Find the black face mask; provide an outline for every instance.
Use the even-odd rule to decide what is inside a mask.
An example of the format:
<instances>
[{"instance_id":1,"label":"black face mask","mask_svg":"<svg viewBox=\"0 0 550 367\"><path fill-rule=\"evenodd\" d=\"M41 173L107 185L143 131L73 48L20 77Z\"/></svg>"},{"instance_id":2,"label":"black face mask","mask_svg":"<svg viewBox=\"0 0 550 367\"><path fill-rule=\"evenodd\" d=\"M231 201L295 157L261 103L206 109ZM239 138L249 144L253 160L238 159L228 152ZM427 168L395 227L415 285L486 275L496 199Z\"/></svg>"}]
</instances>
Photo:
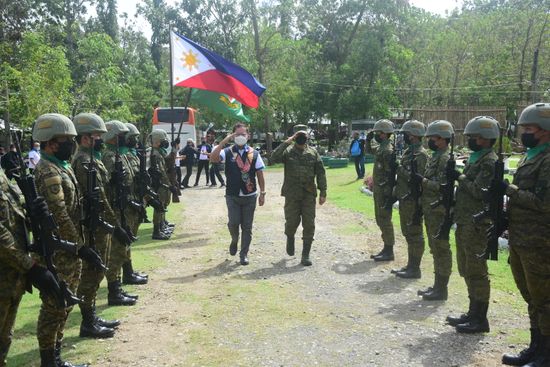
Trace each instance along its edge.
<instances>
[{"instance_id":1,"label":"black face mask","mask_svg":"<svg viewBox=\"0 0 550 367\"><path fill-rule=\"evenodd\" d=\"M307 140L307 137L305 135L301 134L297 136L295 140L297 145L302 145L306 144Z\"/></svg>"},{"instance_id":2,"label":"black face mask","mask_svg":"<svg viewBox=\"0 0 550 367\"><path fill-rule=\"evenodd\" d=\"M167 141L162 141L160 145L161 148L165 149L169 148L169 142Z\"/></svg>"},{"instance_id":3,"label":"black face mask","mask_svg":"<svg viewBox=\"0 0 550 367\"><path fill-rule=\"evenodd\" d=\"M436 151L439 150L439 149L436 144L435 141L430 139L428 142L428 146L432 151Z\"/></svg>"},{"instance_id":4,"label":"black face mask","mask_svg":"<svg viewBox=\"0 0 550 367\"><path fill-rule=\"evenodd\" d=\"M521 136L521 140L523 145L528 148L532 148L537 146L540 140L535 138L534 133L523 133Z\"/></svg>"},{"instance_id":5,"label":"black face mask","mask_svg":"<svg viewBox=\"0 0 550 367\"><path fill-rule=\"evenodd\" d=\"M94 140L93 150L97 152L100 152L104 147L103 140L101 139L96 139L98 140Z\"/></svg>"},{"instance_id":6,"label":"black face mask","mask_svg":"<svg viewBox=\"0 0 550 367\"><path fill-rule=\"evenodd\" d=\"M468 145L469 149L475 152L479 151L483 148L479 145L478 145L475 138L472 138L468 139Z\"/></svg>"},{"instance_id":7,"label":"black face mask","mask_svg":"<svg viewBox=\"0 0 550 367\"><path fill-rule=\"evenodd\" d=\"M137 141L136 137L129 137L127 140L127 146L131 148L133 148L137 145Z\"/></svg>"},{"instance_id":8,"label":"black face mask","mask_svg":"<svg viewBox=\"0 0 550 367\"><path fill-rule=\"evenodd\" d=\"M382 139L380 135L375 135L374 138L376 142L380 144L381 143L386 140Z\"/></svg>"},{"instance_id":9,"label":"black face mask","mask_svg":"<svg viewBox=\"0 0 550 367\"><path fill-rule=\"evenodd\" d=\"M407 134L404 134L403 136L403 140L405 144L410 145L412 144L410 138L411 137Z\"/></svg>"},{"instance_id":10,"label":"black face mask","mask_svg":"<svg viewBox=\"0 0 550 367\"><path fill-rule=\"evenodd\" d=\"M119 147L123 147L126 146L126 141L124 136L118 136L118 145Z\"/></svg>"},{"instance_id":11,"label":"black face mask","mask_svg":"<svg viewBox=\"0 0 550 367\"><path fill-rule=\"evenodd\" d=\"M75 146L73 141L72 140L68 140L64 142L58 142L58 149L54 154L54 156L58 159L62 161L66 161L70 159L71 155L73 154L74 146Z\"/></svg>"}]
</instances>

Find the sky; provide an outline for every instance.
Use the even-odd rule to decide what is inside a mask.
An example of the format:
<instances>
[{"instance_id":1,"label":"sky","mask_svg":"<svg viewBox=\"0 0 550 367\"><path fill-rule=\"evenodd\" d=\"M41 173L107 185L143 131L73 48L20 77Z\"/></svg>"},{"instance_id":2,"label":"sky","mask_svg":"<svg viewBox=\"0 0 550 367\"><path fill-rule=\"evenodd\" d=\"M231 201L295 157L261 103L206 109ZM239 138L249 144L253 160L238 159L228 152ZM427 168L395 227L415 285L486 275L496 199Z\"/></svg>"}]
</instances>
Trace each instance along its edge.
<instances>
[{"instance_id":1,"label":"sky","mask_svg":"<svg viewBox=\"0 0 550 367\"><path fill-rule=\"evenodd\" d=\"M444 16L447 10L449 12L456 7L460 7L464 0L409 0L410 4L425 9L430 12ZM147 22L141 17L134 19L134 17L136 10L136 4L140 2L140 0L122 0L118 2L118 8L119 14L126 12L131 20L135 22L138 29L141 29L146 37L150 39L151 33L150 27ZM176 0L165 0L169 4L175 4Z\"/></svg>"}]
</instances>

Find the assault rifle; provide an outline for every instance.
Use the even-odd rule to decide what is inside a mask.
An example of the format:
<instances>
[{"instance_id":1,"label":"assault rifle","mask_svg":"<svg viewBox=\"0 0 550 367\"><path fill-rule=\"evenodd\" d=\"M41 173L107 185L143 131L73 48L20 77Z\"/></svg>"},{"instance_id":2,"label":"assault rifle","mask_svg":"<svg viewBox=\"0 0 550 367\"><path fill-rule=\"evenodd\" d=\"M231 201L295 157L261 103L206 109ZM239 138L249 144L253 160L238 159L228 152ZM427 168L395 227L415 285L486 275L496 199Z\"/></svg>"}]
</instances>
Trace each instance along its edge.
<instances>
[{"instance_id":1,"label":"assault rifle","mask_svg":"<svg viewBox=\"0 0 550 367\"><path fill-rule=\"evenodd\" d=\"M441 223L438 231L434 237L436 239L449 240L449 233L453 223L453 214L452 210L455 204L454 193L454 179L453 174L456 169L456 162L454 156L454 134L451 135L451 149L449 159L446 165L446 183L440 185L440 200L430 204L431 208L435 208L442 204L445 209L445 214L443 222Z\"/></svg>"},{"instance_id":2,"label":"assault rifle","mask_svg":"<svg viewBox=\"0 0 550 367\"><path fill-rule=\"evenodd\" d=\"M77 257L78 248L76 244L59 238L58 233L59 228L53 216L49 210L47 215L42 217L36 217L32 211L32 204L38 196L38 194L33 176L27 174L26 167L21 155L20 143L16 137L14 144L19 155L19 168L18 173L14 176L19 187L24 196L26 213L30 220L33 243L26 234L26 241L28 251L36 253L43 257L47 268L53 275L58 284L61 291L61 298L58 299L59 306L64 308L72 306L82 301L74 295L68 287L65 281L59 279L56 268L53 262L54 253L58 250L73 254Z\"/></svg>"},{"instance_id":3,"label":"assault rifle","mask_svg":"<svg viewBox=\"0 0 550 367\"><path fill-rule=\"evenodd\" d=\"M84 201L84 209L85 217L81 222L88 230L88 245L92 250L96 251L95 242L95 236L97 228L100 226L108 233L112 234L116 230L114 226L104 221L100 214L103 210L103 204L99 197L100 193L100 189L97 185L97 175L98 173L95 162L93 148L90 149L90 163L84 163L85 168L87 168L87 192ZM108 269L103 266L104 271Z\"/></svg>"},{"instance_id":4,"label":"assault rifle","mask_svg":"<svg viewBox=\"0 0 550 367\"><path fill-rule=\"evenodd\" d=\"M508 222L506 213L504 209L505 192L502 188L502 183L504 179L504 164L503 141L503 132L501 129L499 144L498 159L495 163L494 175L489 187L483 189L483 195L484 209L473 216L473 222L476 224L482 223L485 219L490 219L492 223L491 227L487 230L487 246L485 252L478 256L490 260L498 260L498 239L503 232L508 228Z\"/></svg>"},{"instance_id":5,"label":"assault rifle","mask_svg":"<svg viewBox=\"0 0 550 367\"><path fill-rule=\"evenodd\" d=\"M145 146L139 142L137 150L137 155L140 161L138 180L138 195L141 202L144 202L144 199L147 198L147 203L157 210L165 211L163 204L162 204L158 195L151 187L152 182L151 177L147 171L146 162L146 150ZM146 216L144 212L142 214ZM142 209L145 211L145 208Z\"/></svg>"},{"instance_id":6,"label":"assault rifle","mask_svg":"<svg viewBox=\"0 0 550 367\"><path fill-rule=\"evenodd\" d=\"M393 205L397 200L393 195L393 191L396 184L396 176L398 165L397 161L396 140L396 134L394 134L393 139L393 148L392 153L390 159L390 168L386 178L386 181L380 184L382 186L389 186L390 190L390 196L386 200L383 205L383 209L391 210Z\"/></svg>"},{"instance_id":7,"label":"assault rifle","mask_svg":"<svg viewBox=\"0 0 550 367\"><path fill-rule=\"evenodd\" d=\"M139 203L131 202L129 199L129 192L128 188L124 183L124 179L127 174L124 169L121 156L119 151L119 147L118 136L116 146L114 171L112 177L115 187L115 195L113 208L119 211L120 219L120 226L126 231L132 243L138 239L131 231L128 225L126 217L125 210L129 205L140 206Z\"/></svg>"},{"instance_id":8,"label":"assault rifle","mask_svg":"<svg viewBox=\"0 0 550 367\"><path fill-rule=\"evenodd\" d=\"M421 204L422 186L422 181L418 179L417 161L414 157L414 152L413 157L411 161L411 168L409 182L409 192L399 200L405 200L410 198L414 201L415 207L411 222L407 223L407 225L420 225L423 216Z\"/></svg>"}]
</instances>

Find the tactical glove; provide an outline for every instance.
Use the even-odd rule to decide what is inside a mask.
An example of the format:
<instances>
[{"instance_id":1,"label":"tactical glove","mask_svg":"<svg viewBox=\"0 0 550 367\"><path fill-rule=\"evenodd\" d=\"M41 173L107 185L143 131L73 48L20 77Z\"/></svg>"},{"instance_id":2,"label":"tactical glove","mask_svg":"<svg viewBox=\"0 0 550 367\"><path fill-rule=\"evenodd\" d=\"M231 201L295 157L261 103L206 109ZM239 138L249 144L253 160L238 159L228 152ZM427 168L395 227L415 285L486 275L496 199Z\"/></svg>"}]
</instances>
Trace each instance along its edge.
<instances>
[{"instance_id":1,"label":"tactical glove","mask_svg":"<svg viewBox=\"0 0 550 367\"><path fill-rule=\"evenodd\" d=\"M105 266L102 261L101 257L99 256L97 252L90 248L85 246L84 246L79 249L77 254L79 258L80 258L95 268L98 269L106 270Z\"/></svg>"},{"instance_id":2,"label":"tactical glove","mask_svg":"<svg viewBox=\"0 0 550 367\"><path fill-rule=\"evenodd\" d=\"M27 276L32 285L40 291L46 294L50 297L55 298L60 305L64 305L64 298L58 282L52 273L46 268L37 264L34 264L27 273Z\"/></svg>"},{"instance_id":3,"label":"tactical glove","mask_svg":"<svg viewBox=\"0 0 550 367\"><path fill-rule=\"evenodd\" d=\"M125 229L120 226L116 226L114 230L113 235L121 244L125 246L129 246L132 242L132 239Z\"/></svg>"},{"instance_id":4,"label":"tactical glove","mask_svg":"<svg viewBox=\"0 0 550 367\"><path fill-rule=\"evenodd\" d=\"M44 197L40 196L37 196L31 204L31 214L33 218L37 218L39 219L47 217L50 214L49 209Z\"/></svg>"}]
</instances>

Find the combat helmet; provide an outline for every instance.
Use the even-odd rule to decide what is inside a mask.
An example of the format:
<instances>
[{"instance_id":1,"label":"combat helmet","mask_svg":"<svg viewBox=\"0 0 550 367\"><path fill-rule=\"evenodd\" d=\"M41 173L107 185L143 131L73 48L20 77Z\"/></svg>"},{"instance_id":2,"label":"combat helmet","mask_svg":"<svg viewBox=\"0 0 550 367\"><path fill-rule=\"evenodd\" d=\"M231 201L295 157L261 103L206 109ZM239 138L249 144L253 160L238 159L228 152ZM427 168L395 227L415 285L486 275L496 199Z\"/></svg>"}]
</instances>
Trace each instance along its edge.
<instances>
[{"instance_id":1,"label":"combat helmet","mask_svg":"<svg viewBox=\"0 0 550 367\"><path fill-rule=\"evenodd\" d=\"M35 141L45 142L59 136L70 136L75 137L77 134L74 124L69 118L63 115L55 113L47 113L38 117L34 124L32 136Z\"/></svg>"},{"instance_id":2,"label":"combat helmet","mask_svg":"<svg viewBox=\"0 0 550 367\"><path fill-rule=\"evenodd\" d=\"M394 132L394 127L393 123L389 120L385 119L381 119L376 122L373 128L373 131L378 132L389 134Z\"/></svg>"},{"instance_id":3,"label":"combat helmet","mask_svg":"<svg viewBox=\"0 0 550 367\"><path fill-rule=\"evenodd\" d=\"M434 136L438 136L442 138L450 139L454 133L454 129L451 123L445 120L436 120L429 124L426 131L425 136L427 137Z\"/></svg>"},{"instance_id":4,"label":"combat helmet","mask_svg":"<svg viewBox=\"0 0 550 367\"><path fill-rule=\"evenodd\" d=\"M78 135L90 134L95 133L100 133L102 134L107 132L105 124L102 118L96 114L92 113L80 113L73 118L74 125Z\"/></svg>"},{"instance_id":5,"label":"combat helmet","mask_svg":"<svg viewBox=\"0 0 550 367\"><path fill-rule=\"evenodd\" d=\"M102 141L107 142L121 134L123 134L129 131L128 127L122 122L117 120L111 120L113 121L109 121L105 124L106 126L107 132L102 135Z\"/></svg>"},{"instance_id":6,"label":"combat helmet","mask_svg":"<svg viewBox=\"0 0 550 367\"><path fill-rule=\"evenodd\" d=\"M500 126L497 120L492 117L488 116L478 116L470 120L467 124L464 131L464 135L479 135L485 139L497 139L500 134Z\"/></svg>"},{"instance_id":7,"label":"combat helmet","mask_svg":"<svg viewBox=\"0 0 550 367\"><path fill-rule=\"evenodd\" d=\"M425 135L426 129L425 124L417 120L407 120L402 126L400 130L401 133L407 132L413 136L422 137Z\"/></svg>"},{"instance_id":8,"label":"combat helmet","mask_svg":"<svg viewBox=\"0 0 550 367\"><path fill-rule=\"evenodd\" d=\"M544 130L550 130L550 103L537 103L529 106L524 109L521 114L519 118L518 125L534 124L538 126Z\"/></svg>"},{"instance_id":9,"label":"combat helmet","mask_svg":"<svg viewBox=\"0 0 550 367\"><path fill-rule=\"evenodd\" d=\"M165 130L160 129L156 129L152 131L150 135L149 135L152 142L152 144L158 143L164 141L168 141L168 135Z\"/></svg>"},{"instance_id":10,"label":"combat helmet","mask_svg":"<svg viewBox=\"0 0 550 367\"><path fill-rule=\"evenodd\" d=\"M126 127L130 130L126 133L126 137L137 136L141 135L140 134L140 133L136 126L132 123L125 123Z\"/></svg>"}]
</instances>

